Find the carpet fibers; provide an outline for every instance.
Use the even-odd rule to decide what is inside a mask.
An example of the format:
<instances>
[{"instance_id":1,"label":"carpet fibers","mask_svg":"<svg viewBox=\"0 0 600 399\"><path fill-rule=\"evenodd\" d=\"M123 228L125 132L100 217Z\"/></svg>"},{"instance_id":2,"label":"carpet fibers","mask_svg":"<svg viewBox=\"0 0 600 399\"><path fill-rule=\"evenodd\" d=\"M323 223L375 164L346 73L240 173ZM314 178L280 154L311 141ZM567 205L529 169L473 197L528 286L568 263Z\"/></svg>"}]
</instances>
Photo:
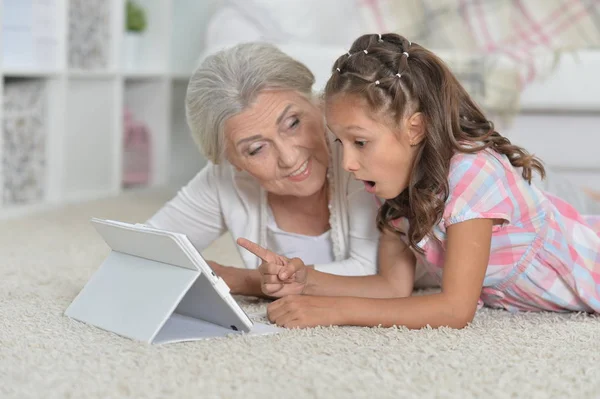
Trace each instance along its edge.
<instances>
[{"instance_id":1,"label":"carpet fibers","mask_svg":"<svg viewBox=\"0 0 600 399\"><path fill-rule=\"evenodd\" d=\"M448 329L410 331L403 328L369 328L339 327L284 331L279 335L251 337L240 336L158 346L135 342L64 317L64 311L108 253L108 248L87 221L92 216L139 222L151 215L172 193L165 191L129 192L118 197L71 206L0 223L0 398L342 398L477 397L504 398L600 398L600 317L586 315L526 314L512 315L503 311L482 309L468 328L459 331ZM224 236L203 254L225 264L240 263L229 236ZM250 312L264 311L265 301L240 298L240 303Z\"/></svg>"}]
</instances>

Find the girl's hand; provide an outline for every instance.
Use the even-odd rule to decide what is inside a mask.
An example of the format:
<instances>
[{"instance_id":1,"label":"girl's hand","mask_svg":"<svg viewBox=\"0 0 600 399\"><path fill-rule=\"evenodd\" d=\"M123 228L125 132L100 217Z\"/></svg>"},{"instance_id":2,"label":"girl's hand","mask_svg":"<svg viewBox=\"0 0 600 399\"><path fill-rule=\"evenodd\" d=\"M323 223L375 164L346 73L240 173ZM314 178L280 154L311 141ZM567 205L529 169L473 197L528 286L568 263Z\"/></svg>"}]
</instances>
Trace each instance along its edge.
<instances>
[{"instance_id":1,"label":"girl's hand","mask_svg":"<svg viewBox=\"0 0 600 399\"><path fill-rule=\"evenodd\" d=\"M298 258L289 259L266 249L253 242L243 238L239 238L236 243L258 257L263 261L258 269L261 275L261 286L262 292L266 295L274 297L281 297L289 295L297 295L302 294L307 284L308 271L308 267Z\"/></svg>"},{"instance_id":2,"label":"girl's hand","mask_svg":"<svg viewBox=\"0 0 600 399\"><path fill-rule=\"evenodd\" d=\"M292 295L280 299L268 305L267 310L267 314L270 321L282 327L289 328L300 328L336 325L340 323L340 308L345 298L335 297L307 296L298 296Z\"/></svg>"}]
</instances>

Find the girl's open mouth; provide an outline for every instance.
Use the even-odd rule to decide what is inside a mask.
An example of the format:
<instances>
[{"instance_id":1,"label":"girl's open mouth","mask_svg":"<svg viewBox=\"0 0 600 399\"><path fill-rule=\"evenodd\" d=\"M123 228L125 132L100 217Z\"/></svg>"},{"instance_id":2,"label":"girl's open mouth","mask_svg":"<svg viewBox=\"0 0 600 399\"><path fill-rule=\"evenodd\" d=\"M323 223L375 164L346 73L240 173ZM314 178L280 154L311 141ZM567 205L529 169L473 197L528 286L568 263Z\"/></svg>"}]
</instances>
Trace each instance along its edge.
<instances>
[{"instance_id":1,"label":"girl's open mouth","mask_svg":"<svg viewBox=\"0 0 600 399\"><path fill-rule=\"evenodd\" d=\"M363 182L365 186L365 190L370 193L374 193L376 184L374 181L371 181L363 180Z\"/></svg>"}]
</instances>

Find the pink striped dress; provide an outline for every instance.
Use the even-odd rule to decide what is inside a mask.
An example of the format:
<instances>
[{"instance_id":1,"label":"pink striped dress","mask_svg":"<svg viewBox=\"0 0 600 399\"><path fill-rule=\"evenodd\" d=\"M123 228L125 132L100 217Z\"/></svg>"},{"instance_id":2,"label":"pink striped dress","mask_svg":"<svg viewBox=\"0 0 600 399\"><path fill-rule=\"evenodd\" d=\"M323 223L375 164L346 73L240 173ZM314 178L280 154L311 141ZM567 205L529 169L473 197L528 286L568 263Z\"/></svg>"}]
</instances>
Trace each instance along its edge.
<instances>
[{"instance_id":1,"label":"pink striped dress","mask_svg":"<svg viewBox=\"0 0 600 399\"><path fill-rule=\"evenodd\" d=\"M447 238L447 226L471 219L482 218L502 219L506 223L494 226L491 244L491 253L479 304L511 311L576 311L600 313L600 216L583 217L569 204L530 185L510 163L507 157L490 150L485 150L474 154L457 153L451 161L449 177L450 192L442 219L434 228L433 233L440 242L427 237L417 244L426 252L424 256L417 254L418 261L441 282ZM398 219L394 224L405 232L408 227L406 219Z\"/></svg>"}]
</instances>

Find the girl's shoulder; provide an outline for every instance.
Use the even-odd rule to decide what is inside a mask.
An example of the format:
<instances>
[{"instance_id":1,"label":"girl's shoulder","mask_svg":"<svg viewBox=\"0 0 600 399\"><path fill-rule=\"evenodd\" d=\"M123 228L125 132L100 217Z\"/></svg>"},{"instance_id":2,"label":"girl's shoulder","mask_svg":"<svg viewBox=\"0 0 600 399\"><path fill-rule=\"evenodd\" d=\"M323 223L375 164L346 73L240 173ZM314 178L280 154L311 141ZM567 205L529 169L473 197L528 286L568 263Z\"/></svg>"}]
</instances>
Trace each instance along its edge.
<instances>
[{"instance_id":1,"label":"girl's shoulder","mask_svg":"<svg viewBox=\"0 0 600 399\"><path fill-rule=\"evenodd\" d=\"M460 173L470 170L478 170L479 172L496 173L504 174L507 172L512 172L514 168L506 156L488 148L473 153L459 152L457 151L452 157L450 163L449 175Z\"/></svg>"},{"instance_id":2,"label":"girl's shoulder","mask_svg":"<svg viewBox=\"0 0 600 399\"><path fill-rule=\"evenodd\" d=\"M450 190L462 188L466 185L472 185L477 182L481 185L499 184L504 185L515 181L521 173L510 162L507 156L499 153L492 149L485 149L472 153L456 152L451 159L448 174L448 181Z\"/></svg>"},{"instance_id":3,"label":"girl's shoulder","mask_svg":"<svg viewBox=\"0 0 600 399\"><path fill-rule=\"evenodd\" d=\"M466 153L458 152L452 157L448 176L449 192L443 217L446 225L475 218L496 218L510 221L514 206L510 199L515 188L514 184L517 180L516 171L510 163L507 157L490 149L487 149L472 153Z\"/></svg>"}]
</instances>

